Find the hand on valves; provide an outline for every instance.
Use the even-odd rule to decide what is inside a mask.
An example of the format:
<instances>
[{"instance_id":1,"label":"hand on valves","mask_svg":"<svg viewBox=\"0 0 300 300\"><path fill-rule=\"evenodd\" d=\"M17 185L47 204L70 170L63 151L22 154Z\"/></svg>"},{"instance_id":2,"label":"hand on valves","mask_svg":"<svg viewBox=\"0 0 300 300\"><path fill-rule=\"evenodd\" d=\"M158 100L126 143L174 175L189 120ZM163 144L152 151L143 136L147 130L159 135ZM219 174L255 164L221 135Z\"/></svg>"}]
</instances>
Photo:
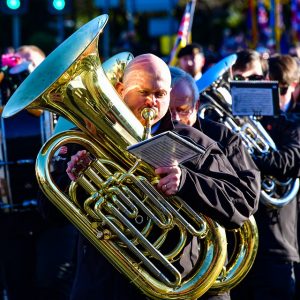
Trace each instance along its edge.
<instances>
[{"instance_id":1,"label":"hand on valves","mask_svg":"<svg viewBox=\"0 0 300 300\"><path fill-rule=\"evenodd\" d=\"M161 177L157 185L157 189L167 196L175 195L178 190L180 183L181 174L181 170L178 165L174 165L169 167L160 167L155 169L155 173ZM81 171L82 171L88 166L91 161L91 159L88 154L87 150L80 150L75 155L71 156L71 160L68 162L68 166L66 170L69 178L73 181L77 179Z\"/></svg>"},{"instance_id":2,"label":"hand on valves","mask_svg":"<svg viewBox=\"0 0 300 300\"><path fill-rule=\"evenodd\" d=\"M155 173L161 176L161 177L157 185L157 189L161 191L167 196L175 195L177 193L180 183L181 174L181 170L179 166L177 165L173 165L175 166L165 167L160 167L156 169L155 168Z\"/></svg>"}]
</instances>

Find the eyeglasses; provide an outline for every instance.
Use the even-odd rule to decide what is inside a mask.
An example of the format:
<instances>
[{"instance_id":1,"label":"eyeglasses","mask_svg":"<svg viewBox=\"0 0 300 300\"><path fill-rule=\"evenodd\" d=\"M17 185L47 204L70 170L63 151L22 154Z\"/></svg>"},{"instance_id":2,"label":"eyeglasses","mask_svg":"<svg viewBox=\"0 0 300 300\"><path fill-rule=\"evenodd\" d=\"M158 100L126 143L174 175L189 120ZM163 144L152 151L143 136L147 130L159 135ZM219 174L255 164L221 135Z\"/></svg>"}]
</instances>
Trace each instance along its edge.
<instances>
[{"instance_id":1,"label":"eyeglasses","mask_svg":"<svg viewBox=\"0 0 300 300\"><path fill-rule=\"evenodd\" d=\"M237 81L248 80L260 80L264 79L264 76L263 75L259 75L255 74L245 77L240 74L236 74L238 75L234 75L233 78L233 79Z\"/></svg>"},{"instance_id":2,"label":"eyeglasses","mask_svg":"<svg viewBox=\"0 0 300 300\"><path fill-rule=\"evenodd\" d=\"M190 109L183 110L175 109L171 109L171 113L174 114L175 114L175 113L181 117L186 118L190 116L194 111L194 108L188 108Z\"/></svg>"},{"instance_id":3,"label":"eyeglasses","mask_svg":"<svg viewBox=\"0 0 300 300\"><path fill-rule=\"evenodd\" d=\"M279 92L281 96L285 95L287 93L289 86L281 86L283 87L279 87Z\"/></svg>"}]
</instances>

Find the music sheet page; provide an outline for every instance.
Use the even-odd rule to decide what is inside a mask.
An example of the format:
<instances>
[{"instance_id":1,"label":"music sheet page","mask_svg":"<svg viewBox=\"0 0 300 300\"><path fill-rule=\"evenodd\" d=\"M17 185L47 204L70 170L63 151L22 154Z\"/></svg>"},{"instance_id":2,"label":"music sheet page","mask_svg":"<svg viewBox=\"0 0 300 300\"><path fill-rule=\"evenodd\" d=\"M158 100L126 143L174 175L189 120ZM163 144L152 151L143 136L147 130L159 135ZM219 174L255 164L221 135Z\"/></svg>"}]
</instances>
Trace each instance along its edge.
<instances>
[{"instance_id":1,"label":"music sheet page","mask_svg":"<svg viewBox=\"0 0 300 300\"><path fill-rule=\"evenodd\" d=\"M171 166L177 163L179 164L200 154L204 154L204 150L194 143L190 142L174 132L168 131L136 144L128 147L127 150L139 158L156 168L166 166Z\"/></svg>"}]
</instances>

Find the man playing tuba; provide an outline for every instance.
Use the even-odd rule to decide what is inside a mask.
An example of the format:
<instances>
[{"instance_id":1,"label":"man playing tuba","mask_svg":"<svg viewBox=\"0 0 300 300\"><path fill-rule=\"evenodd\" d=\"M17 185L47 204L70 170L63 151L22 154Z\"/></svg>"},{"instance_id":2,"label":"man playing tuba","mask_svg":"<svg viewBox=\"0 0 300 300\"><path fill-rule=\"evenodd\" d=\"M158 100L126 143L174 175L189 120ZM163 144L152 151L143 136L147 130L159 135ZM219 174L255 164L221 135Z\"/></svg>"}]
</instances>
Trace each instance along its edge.
<instances>
[{"instance_id":1,"label":"man playing tuba","mask_svg":"<svg viewBox=\"0 0 300 300\"><path fill-rule=\"evenodd\" d=\"M182 165L176 165L156 168L155 173L161 177L156 187L163 195L175 195L180 197L195 209L218 222L226 228L238 228L255 212L257 205L257 195L251 186L242 181L217 143L203 133L189 126L181 125L174 127L169 110L171 83L170 72L167 65L157 56L150 54L145 54L136 57L127 66L124 73L123 82L118 83L116 88L124 101L141 123L145 122L141 115L144 108L153 108L156 113L156 117L151 123L153 135L169 130L173 130L185 137L193 140L205 150L205 154L186 162ZM87 298L91 300L96 299L143 299L142 295L118 273L94 247L84 238L80 238L78 250L77 271L71 297L72 300ZM189 273L196 263L199 255L198 243L191 241L180 258L179 263L183 273ZM68 165L67 172L71 180L76 180L77 174L73 172L79 165L88 163L86 151L81 151L72 157ZM252 178L259 185L259 173L253 169Z\"/></svg>"}]
</instances>

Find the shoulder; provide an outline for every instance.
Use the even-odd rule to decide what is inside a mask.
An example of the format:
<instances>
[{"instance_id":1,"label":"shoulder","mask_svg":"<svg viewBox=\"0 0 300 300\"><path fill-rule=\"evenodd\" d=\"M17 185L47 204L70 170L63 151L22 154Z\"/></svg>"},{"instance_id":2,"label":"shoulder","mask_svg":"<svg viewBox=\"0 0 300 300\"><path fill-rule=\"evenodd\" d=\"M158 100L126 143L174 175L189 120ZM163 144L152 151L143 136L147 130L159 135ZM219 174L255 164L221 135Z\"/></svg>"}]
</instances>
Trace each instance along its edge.
<instances>
[{"instance_id":1,"label":"shoulder","mask_svg":"<svg viewBox=\"0 0 300 300\"><path fill-rule=\"evenodd\" d=\"M224 137L224 138L233 136L234 134L231 130L224 125L224 124L216 122L212 120L206 119L199 119L202 129L204 133L214 135L218 137Z\"/></svg>"},{"instance_id":2,"label":"shoulder","mask_svg":"<svg viewBox=\"0 0 300 300\"><path fill-rule=\"evenodd\" d=\"M207 119L199 119L199 123L201 124L201 128L204 133L224 147L235 144L239 145L242 143L241 139L238 134L237 134L223 124Z\"/></svg>"},{"instance_id":3,"label":"shoulder","mask_svg":"<svg viewBox=\"0 0 300 300\"><path fill-rule=\"evenodd\" d=\"M174 131L180 135L186 138L191 139L197 144L201 146L206 149L213 148L218 148L218 146L215 140L208 136L203 132L193 127L178 123L178 124L175 125Z\"/></svg>"},{"instance_id":4,"label":"shoulder","mask_svg":"<svg viewBox=\"0 0 300 300\"><path fill-rule=\"evenodd\" d=\"M288 131L288 130L293 131L299 131L300 129L300 114L296 113L285 113L281 115L270 120L269 123L275 125L280 128L281 127Z\"/></svg>"}]
</instances>

